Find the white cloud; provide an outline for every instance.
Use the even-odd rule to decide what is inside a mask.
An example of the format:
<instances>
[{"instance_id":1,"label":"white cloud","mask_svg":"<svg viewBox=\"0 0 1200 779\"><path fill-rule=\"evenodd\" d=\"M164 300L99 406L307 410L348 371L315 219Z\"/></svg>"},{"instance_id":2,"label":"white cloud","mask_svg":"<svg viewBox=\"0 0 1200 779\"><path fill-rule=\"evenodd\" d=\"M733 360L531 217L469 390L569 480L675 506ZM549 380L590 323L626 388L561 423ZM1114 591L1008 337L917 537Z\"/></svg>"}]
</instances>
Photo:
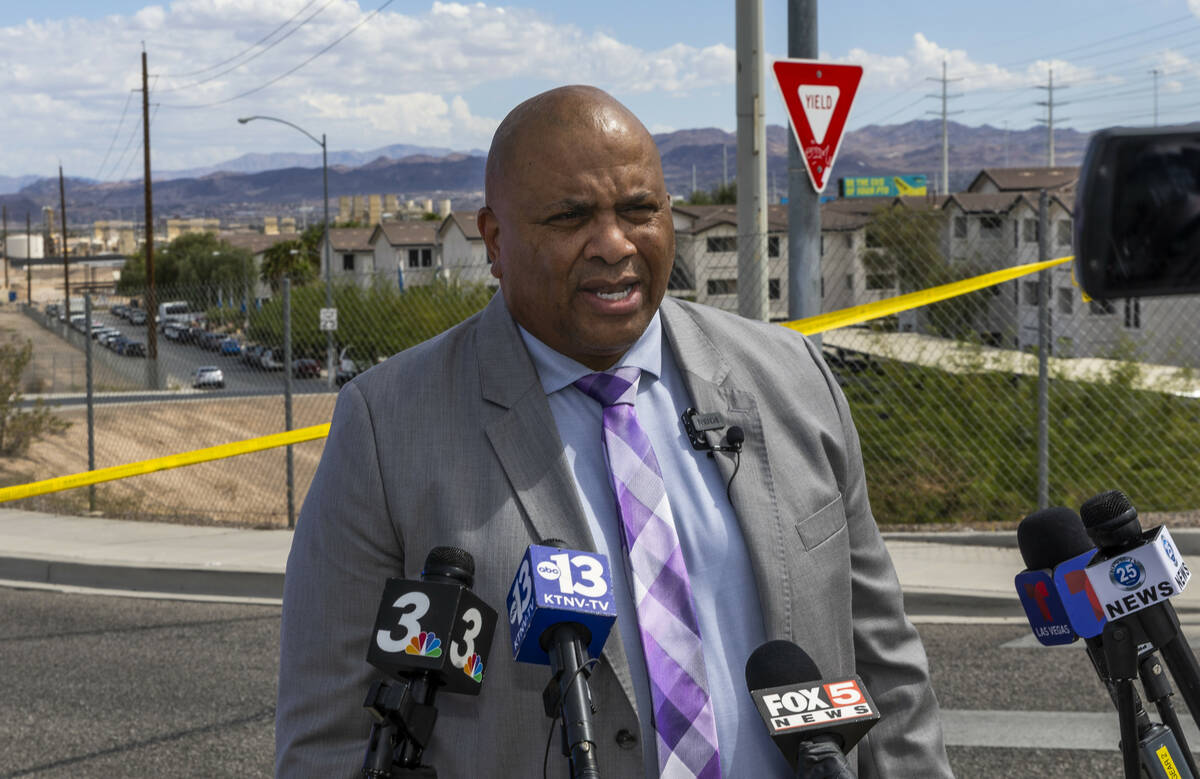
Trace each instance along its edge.
<instances>
[{"instance_id":1,"label":"white cloud","mask_svg":"<svg viewBox=\"0 0 1200 779\"><path fill-rule=\"evenodd\" d=\"M227 100L282 75L367 18L374 4L337 0L305 6L304 0L176 0L144 7L132 15L33 22L0 29L0 69L8 74L5 97L14 110L0 113L0 130L9 141L0 148L0 173L31 173L29 160L59 156L80 175L94 175L113 135L130 89L141 88L140 57L144 40L152 79L151 100L162 105L153 125L155 167L172 168L193 164L209 150L215 163L231 143L242 151L304 147L286 128L239 130L232 119L248 113L281 116L315 133L327 132L333 148L365 148L399 142L458 147L485 147L505 108L473 109L485 97L522 91L521 82L531 82L527 94L554 83L592 83L619 96L659 96L668 101L733 84L735 55L727 45L697 46L665 40L662 48L644 49L607 34L556 22L534 10L481 3L433 2L420 9L398 3L370 19L345 40L295 73L242 99ZM134 95L112 156L116 157L139 114L139 95ZM270 48L255 44L294 15L295 19L269 37ZM67 127L79 135L67 149L62 142ZM100 171L105 178L121 171Z\"/></svg>"},{"instance_id":2,"label":"white cloud","mask_svg":"<svg viewBox=\"0 0 1200 779\"><path fill-rule=\"evenodd\" d=\"M1096 79L1094 69L1075 65L1064 60L1040 60L1020 70L975 60L964 50L947 48L928 38L923 33L915 33L911 48L903 55L880 55L860 49L853 49L845 56L834 60L864 65L863 89L906 89L918 86L930 78L941 78L943 61L946 66L946 77L959 80L954 84L957 91L989 89L1009 89L1046 83L1049 69L1053 67L1056 81L1064 82Z\"/></svg>"},{"instance_id":3,"label":"white cloud","mask_svg":"<svg viewBox=\"0 0 1200 779\"><path fill-rule=\"evenodd\" d=\"M1198 17L1200 17L1200 0L1188 0L1188 5L1189 9L1192 13Z\"/></svg>"}]
</instances>

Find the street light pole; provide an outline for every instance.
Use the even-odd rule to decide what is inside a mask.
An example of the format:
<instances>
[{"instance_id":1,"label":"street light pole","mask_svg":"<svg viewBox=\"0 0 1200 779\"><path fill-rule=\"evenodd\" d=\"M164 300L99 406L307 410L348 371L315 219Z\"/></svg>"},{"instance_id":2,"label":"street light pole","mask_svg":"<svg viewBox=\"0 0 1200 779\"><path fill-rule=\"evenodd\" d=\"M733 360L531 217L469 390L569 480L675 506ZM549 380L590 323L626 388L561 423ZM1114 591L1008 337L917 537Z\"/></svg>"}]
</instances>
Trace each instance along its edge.
<instances>
[{"instance_id":1,"label":"street light pole","mask_svg":"<svg viewBox=\"0 0 1200 779\"><path fill-rule=\"evenodd\" d=\"M325 268L325 300L326 308L334 308L331 281L331 266L329 228L329 211L327 173L327 150L326 137L324 132L319 140L313 135L297 125L276 117L256 115L237 119L242 125L257 119L277 122L289 126L305 135L322 148L322 166L324 213L324 234L322 240L322 256ZM327 386L334 389L336 380L334 335L332 330L326 330L327 350Z\"/></svg>"}]
</instances>

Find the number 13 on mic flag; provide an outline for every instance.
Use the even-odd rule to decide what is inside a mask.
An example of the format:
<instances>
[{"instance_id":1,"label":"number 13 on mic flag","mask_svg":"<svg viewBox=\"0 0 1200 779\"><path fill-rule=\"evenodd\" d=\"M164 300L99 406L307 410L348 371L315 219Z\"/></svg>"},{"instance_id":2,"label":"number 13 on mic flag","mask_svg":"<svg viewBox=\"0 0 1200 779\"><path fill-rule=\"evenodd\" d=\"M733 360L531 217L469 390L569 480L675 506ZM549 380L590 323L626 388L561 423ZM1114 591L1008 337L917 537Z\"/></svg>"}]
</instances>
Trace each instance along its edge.
<instances>
[{"instance_id":1,"label":"number 13 on mic flag","mask_svg":"<svg viewBox=\"0 0 1200 779\"><path fill-rule=\"evenodd\" d=\"M833 167L851 107L863 74L862 66L821 62L810 60L783 59L774 61L772 68L790 119L790 124L811 182L817 194L824 190Z\"/></svg>"}]
</instances>

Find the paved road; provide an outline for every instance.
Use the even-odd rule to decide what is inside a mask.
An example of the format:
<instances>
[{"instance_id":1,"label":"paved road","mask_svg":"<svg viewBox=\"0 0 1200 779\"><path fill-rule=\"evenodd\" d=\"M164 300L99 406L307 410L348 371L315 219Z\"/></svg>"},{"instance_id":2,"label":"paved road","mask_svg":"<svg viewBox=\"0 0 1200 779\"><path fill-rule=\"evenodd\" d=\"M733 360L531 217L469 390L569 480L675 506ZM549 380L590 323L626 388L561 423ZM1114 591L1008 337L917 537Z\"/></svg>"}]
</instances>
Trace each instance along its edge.
<instances>
[{"instance_id":1,"label":"paved road","mask_svg":"<svg viewBox=\"0 0 1200 779\"><path fill-rule=\"evenodd\" d=\"M0 723L0 777L138 777L182 772L197 776L270 776L279 616L277 607L153 600L0 588ZM1045 649L1026 639L1027 627L998 617L918 616L943 710L952 764L959 778L1120 776L1120 763L1114 748L1115 717L1081 650L1073 648Z\"/></svg>"},{"instance_id":2,"label":"paved road","mask_svg":"<svg viewBox=\"0 0 1200 779\"><path fill-rule=\"evenodd\" d=\"M170 340L160 333L158 337L159 363L160 369L168 378L168 382L189 389L197 367L204 365L216 365L225 373L226 389L217 393L233 395L280 394L284 391L285 377L283 371L266 371L252 367L241 360L241 356L225 356L192 344L185 344ZM135 384L145 382L145 359L118 355L93 341L94 355L105 362L107 368ZM145 325L134 325L104 310L93 310L94 323L116 328L129 338L146 343L147 330ZM294 378L293 391L297 394L328 391L325 378Z\"/></svg>"}]
</instances>

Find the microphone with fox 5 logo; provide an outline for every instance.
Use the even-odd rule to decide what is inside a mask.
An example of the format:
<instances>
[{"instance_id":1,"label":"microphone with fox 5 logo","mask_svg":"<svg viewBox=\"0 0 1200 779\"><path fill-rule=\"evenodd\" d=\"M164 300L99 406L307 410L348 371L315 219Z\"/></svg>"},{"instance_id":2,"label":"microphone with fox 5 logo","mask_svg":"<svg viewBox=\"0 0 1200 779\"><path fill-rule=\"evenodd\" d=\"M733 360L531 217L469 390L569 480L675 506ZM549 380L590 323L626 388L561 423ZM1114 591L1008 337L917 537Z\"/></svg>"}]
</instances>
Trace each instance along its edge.
<instances>
[{"instance_id":1,"label":"microphone with fox 5 logo","mask_svg":"<svg viewBox=\"0 0 1200 779\"><path fill-rule=\"evenodd\" d=\"M880 715L859 677L823 679L814 661L804 650L790 641L772 640L758 647L747 660L745 674L751 696L776 744L800 779L854 779L845 756L877 721Z\"/></svg>"},{"instance_id":2,"label":"microphone with fox 5 logo","mask_svg":"<svg viewBox=\"0 0 1200 779\"><path fill-rule=\"evenodd\" d=\"M433 702L439 690L455 694L479 695L497 618L496 612L470 590L474 582L474 560L467 551L453 547L434 547L425 560L420 581L392 578L386 582L367 656L367 662L401 682L398 686L379 681L373 684L364 705L375 719L363 769L364 776L388 777L393 764L406 768L416 768L431 736L437 713Z\"/></svg>"},{"instance_id":3,"label":"microphone with fox 5 logo","mask_svg":"<svg viewBox=\"0 0 1200 779\"><path fill-rule=\"evenodd\" d=\"M516 661L551 666L552 678L543 693L543 703L547 717L562 717L563 754L569 758L571 777L599 777L593 719L594 708L588 683L591 665L599 656L616 616L607 557L598 553L563 549L564 543L554 538L529 547L519 566L507 601L513 657Z\"/></svg>"}]
</instances>

